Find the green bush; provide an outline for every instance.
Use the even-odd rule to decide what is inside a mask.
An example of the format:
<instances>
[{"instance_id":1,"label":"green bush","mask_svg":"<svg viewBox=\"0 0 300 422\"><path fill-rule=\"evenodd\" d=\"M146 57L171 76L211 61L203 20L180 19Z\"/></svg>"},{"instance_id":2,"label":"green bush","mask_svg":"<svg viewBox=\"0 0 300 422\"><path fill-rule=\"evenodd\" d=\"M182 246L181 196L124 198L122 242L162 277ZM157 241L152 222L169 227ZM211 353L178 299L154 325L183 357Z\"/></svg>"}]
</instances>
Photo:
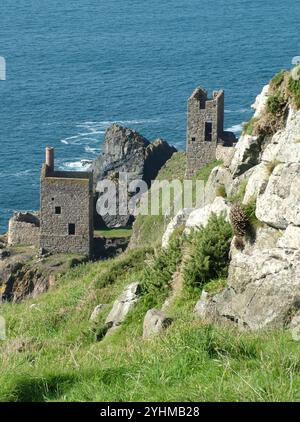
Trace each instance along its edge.
<instances>
[{"instance_id":1,"label":"green bush","mask_svg":"<svg viewBox=\"0 0 300 422\"><path fill-rule=\"evenodd\" d=\"M270 113L274 115L280 114L282 113L285 106L286 106L286 102L283 97L279 92L276 92L268 98L267 104L267 108Z\"/></svg>"},{"instance_id":2,"label":"green bush","mask_svg":"<svg viewBox=\"0 0 300 422\"><path fill-rule=\"evenodd\" d=\"M182 256L182 249L183 237L176 234L172 237L168 248L160 250L154 259L144 270L142 278L142 285L143 295L149 306L152 307L159 305L166 298L171 287L171 283L173 275L181 262Z\"/></svg>"},{"instance_id":3,"label":"green bush","mask_svg":"<svg viewBox=\"0 0 300 422\"><path fill-rule=\"evenodd\" d=\"M248 202L247 204L243 204L242 207L244 211L247 216L249 224L248 233L249 231L251 235L251 230L261 226L263 224L262 223L256 216L256 201L254 198L253 200Z\"/></svg>"},{"instance_id":4,"label":"green bush","mask_svg":"<svg viewBox=\"0 0 300 422\"><path fill-rule=\"evenodd\" d=\"M284 80L284 79L286 72L285 70L281 70L280 72L273 77L270 84L272 88L278 89Z\"/></svg>"},{"instance_id":5,"label":"green bush","mask_svg":"<svg viewBox=\"0 0 300 422\"><path fill-rule=\"evenodd\" d=\"M290 77L288 85L288 88L292 96L294 103L298 110L299 108L300 110L300 80L296 80L291 77Z\"/></svg>"},{"instance_id":6,"label":"green bush","mask_svg":"<svg viewBox=\"0 0 300 422\"><path fill-rule=\"evenodd\" d=\"M202 288L203 285L208 282L215 279L227 277L229 261L229 257L230 241L232 237L232 229L229 223L225 220L224 216L217 216L213 215L210 219L206 227L192 233L191 236L191 249L190 258L187 262L183 271L184 282L187 288L193 289Z\"/></svg>"}]
</instances>

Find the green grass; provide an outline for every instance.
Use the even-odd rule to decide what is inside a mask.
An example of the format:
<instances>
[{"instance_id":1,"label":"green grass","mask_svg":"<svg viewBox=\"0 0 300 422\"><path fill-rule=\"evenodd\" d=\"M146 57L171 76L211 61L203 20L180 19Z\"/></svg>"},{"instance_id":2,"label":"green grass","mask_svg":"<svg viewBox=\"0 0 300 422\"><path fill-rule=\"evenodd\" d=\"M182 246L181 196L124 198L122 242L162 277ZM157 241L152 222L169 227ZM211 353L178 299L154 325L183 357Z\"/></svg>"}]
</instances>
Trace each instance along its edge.
<instances>
[{"instance_id":1,"label":"green grass","mask_svg":"<svg viewBox=\"0 0 300 422\"><path fill-rule=\"evenodd\" d=\"M299 108L300 110L300 80L296 80L291 77L290 78L288 84L288 88L293 100L294 104L298 110ZM300 67L299 69L299 75L300 73Z\"/></svg>"},{"instance_id":2,"label":"green grass","mask_svg":"<svg viewBox=\"0 0 300 422\"><path fill-rule=\"evenodd\" d=\"M61 281L57 288L34 300L18 305L3 304L0 311L7 319L9 339L0 346L0 401L179 401L295 401L300 399L300 367L299 344L293 341L289 332L242 333L232 328L215 327L203 324L192 311L199 296L186 293L175 302L169 312L175 320L164 337L145 342L141 339L143 318L146 310L145 304L140 302L119 331L100 342L95 342L94 329L89 321L90 312L97 303L105 303L103 319L108 312L114 300L128 282L136 279L139 272L120 273L120 278L108 287L95 288L94 279L110 269L115 260L100 263L86 264L70 271ZM16 341L23 338L23 348L16 349ZM29 307L34 302L36 307Z\"/></svg>"},{"instance_id":3,"label":"green grass","mask_svg":"<svg viewBox=\"0 0 300 422\"><path fill-rule=\"evenodd\" d=\"M243 128L244 133L251 136L252 135L254 134L255 123L256 124L258 120L259 119L252 117L248 122L244 123Z\"/></svg>"},{"instance_id":4,"label":"green grass","mask_svg":"<svg viewBox=\"0 0 300 422\"><path fill-rule=\"evenodd\" d=\"M174 215L173 211L166 217L161 211L161 214L156 216L148 215L138 215L134 224L133 229L132 243L137 246L159 246L164 232L170 220ZM184 181L186 166L186 153L178 152L173 155L171 159L167 161L165 165L158 174L157 179L159 181L165 180L169 181L176 180ZM206 183L213 168L221 164L223 162L215 160L203 167L193 178L194 185L193 186L193 198L195 201L196 195L196 187L195 180L202 180Z\"/></svg>"},{"instance_id":5,"label":"green grass","mask_svg":"<svg viewBox=\"0 0 300 422\"><path fill-rule=\"evenodd\" d=\"M226 266L229 246L229 228L222 221L219 225L225 233L220 243L218 237L207 232L194 243L193 254L194 262L188 259L186 247L179 232L173 237L170 248L163 251L157 248L166 225L164 216L138 217L133 234L142 248L130 250L114 259L94 263L88 262L69 269L58 280L56 286L47 293L19 304L0 303L0 314L5 317L7 325L7 340L0 342L0 401L22 402L47 401L167 401L300 401L300 365L299 342L293 341L290 331L239 332L235 327L210 325L199 319L193 311L196 303L200 296L202 286L212 294L219 293L226 286L226 269L217 254L224 258ZM144 315L151 306L160 307L170 291L173 274L183 265L189 265L190 271L197 273L198 289L189 289L186 284L167 310L168 315L175 320L163 336L146 342L142 338ZM112 335L102 338L106 318L113 304L127 284L139 281L142 285L142 297L120 328ZM178 153L168 162L159 175L159 180L184 177L185 155ZM212 169L220 163L214 162L199 172L196 177L206 182ZM90 322L90 315L97 304L104 304L96 322ZM248 180L244 180L234 201L242 201ZM203 281L199 276L202 256L208 265ZM255 206L251 203L246 213L254 225Z\"/></svg>"},{"instance_id":6,"label":"green grass","mask_svg":"<svg viewBox=\"0 0 300 422\"><path fill-rule=\"evenodd\" d=\"M211 172L213 169L214 168L222 164L222 161L214 160L206 165L196 173L196 176L194 176L194 180L202 180L206 183L209 177Z\"/></svg>"},{"instance_id":7,"label":"green grass","mask_svg":"<svg viewBox=\"0 0 300 422\"><path fill-rule=\"evenodd\" d=\"M228 199L231 203L238 203L242 202L245 195L246 190L248 182L248 178L246 178L241 180L238 191L233 195L229 196Z\"/></svg>"},{"instance_id":8,"label":"green grass","mask_svg":"<svg viewBox=\"0 0 300 422\"><path fill-rule=\"evenodd\" d=\"M225 198L227 197L226 189L224 184L221 184L217 186L216 191L216 196L222 197Z\"/></svg>"},{"instance_id":9,"label":"green grass","mask_svg":"<svg viewBox=\"0 0 300 422\"><path fill-rule=\"evenodd\" d=\"M148 215L138 215L135 221L133 228L132 243L137 246L157 246L161 244L161 240L170 218L161 214L156 216ZM184 178L186 166L186 154L182 152L176 152L166 163L162 168L159 173L156 180L160 181L165 180L170 181L174 179L183 180Z\"/></svg>"},{"instance_id":10,"label":"green grass","mask_svg":"<svg viewBox=\"0 0 300 422\"><path fill-rule=\"evenodd\" d=\"M96 230L94 232L94 236L96 237L100 237L113 238L130 237L132 234L132 229L130 229L118 228L110 229L106 228L108 229Z\"/></svg>"},{"instance_id":11,"label":"green grass","mask_svg":"<svg viewBox=\"0 0 300 422\"><path fill-rule=\"evenodd\" d=\"M281 70L280 72L275 75L272 79L270 83L271 88L274 90L278 89L280 87L284 80L285 76L287 73L287 71L285 70Z\"/></svg>"},{"instance_id":12,"label":"green grass","mask_svg":"<svg viewBox=\"0 0 300 422\"><path fill-rule=\"evenodd\" d=\"M170 181L176 179L183 180L184 178L186 167L186 154L183 152L177 152L172 155L172 156L165 164L161 169L158 174L157 176L157 180L166 180Z\"/></svg>"}]
</instances>

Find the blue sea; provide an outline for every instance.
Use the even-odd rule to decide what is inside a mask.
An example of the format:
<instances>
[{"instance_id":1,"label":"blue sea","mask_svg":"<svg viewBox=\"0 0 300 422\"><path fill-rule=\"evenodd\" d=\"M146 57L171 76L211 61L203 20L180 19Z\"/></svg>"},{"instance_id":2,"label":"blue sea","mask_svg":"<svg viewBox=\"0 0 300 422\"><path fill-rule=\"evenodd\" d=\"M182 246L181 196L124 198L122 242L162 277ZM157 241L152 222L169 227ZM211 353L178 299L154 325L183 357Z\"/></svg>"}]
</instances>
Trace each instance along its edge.
<instances>
[{"instance_id":1,"label":"blue sea","mask_svg":"<svg viewBox=\"0 0 300 422\"><path fill-rule=\"evenodd\" d=\"M300 55L300 1L289 0L130 0L1 0L0 13L0 55L6 59L7 79L0 83L0 231L6 230L8 219L14 210L31 210L39 208L39 174L46 144L56 148L57 166L63 169L81 169L81 160L92 159L100 152L105 130L114 121L137 130L150 140L161 137L181 150L185 148L186 100L196 86L201 85L210 90L224 88L226 97L226 127L239 133L242 123L251 117L251 105L264 84L279 70L291 67L292 57Z\"/></svg>"}]
</instances>

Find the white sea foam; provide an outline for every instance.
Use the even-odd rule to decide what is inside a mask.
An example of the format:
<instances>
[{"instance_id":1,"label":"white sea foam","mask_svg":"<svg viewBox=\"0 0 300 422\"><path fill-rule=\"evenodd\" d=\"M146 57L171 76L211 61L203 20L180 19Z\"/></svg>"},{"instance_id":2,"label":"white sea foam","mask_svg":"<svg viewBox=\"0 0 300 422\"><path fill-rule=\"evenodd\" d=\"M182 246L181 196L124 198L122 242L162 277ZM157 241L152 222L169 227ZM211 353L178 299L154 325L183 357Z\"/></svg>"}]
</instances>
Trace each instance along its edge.
<instances>
[{"instance_id":1,"label":"white sea foam","mask_svg":"<svg viewBox=\"0 0 300 422\"><path fill-rule=\"evenodd\" d=\"M233 125L233 126L226 129L226 131L228 131L232 132L236 134L238 134L242 132L244 123L240 123L242 124Z\"/></svg>"},{"instance_id":2,"label":"white sea foam","mask_svg":"<svg viewBox=\"0 0 300 422\"><path fill-rule=\"evenodd\" d=\"M82 127L92 131L96 131L102 128L102 129L106 129L114 123L122 125L136 125L148 123L155 123L159 121L159 117L154 119L144 119L126 120L122 120L100 121L89 121L78 123L77 122L76 127ZM106 131L102 131L103 134Z\"/></svg>"},{"instance_id":3,"label":"white sea foam","mask_svg":"<svg viewBox=\"0 0 300 422\"><path fill-rule=\"evenodd\" d=\"M89 153L96 154L100 153L101 149L99 148L95 148L88 146L86 146L85 149L86 152Z\"/></svg>"},{"instance_id":4,"label":"white sea foam","mask_svg":"<svg viewBox=\"0 0 300 422\"><path fill-rule=\"evenodd\" d=\"M104 132L98 131L92 131L94 132L79 133L76 135L75 135L62 139L61 142L65 144L80 144L80 142L93 141L98 140L98 137L93 137L96 135L102 134Z\"/></svg>"},{"instance_id":5,"label":"white sea foam","mask_svg":"<svg viewBox=\"0 0 300 422\"><path fill-rule=\"evenodd\" d=\"M240 109L234 110L229 109L225 109L225 113L228 114L238 114L245 113L251 111L251 108L244 108Z\"/></svg>"},{"instance_id":6,"label":"white sea foam","mask_svg":"<svg viewBox=\"0 0 300 422\"><path fill-rule=\"evenodd\" d=\"M32 169L28 169L26 170L22 170L17 172L5 171L4 171L0 173L0 177L22 177L27 176L33 173L33 171Z\"/></svg>"},{"instance_id":7,"label":"white sea foam","mask_svg":"<svg viewBox=\"0 0 300 422\"><path fill-rule=\"evenodd\" d=\"M67 170L82 171L87 170L90 166L91 163L86 160L80 160L82 161L69 162L65 162L63 163L58 167L62 170Z\"/></svg>"}]
</instances>

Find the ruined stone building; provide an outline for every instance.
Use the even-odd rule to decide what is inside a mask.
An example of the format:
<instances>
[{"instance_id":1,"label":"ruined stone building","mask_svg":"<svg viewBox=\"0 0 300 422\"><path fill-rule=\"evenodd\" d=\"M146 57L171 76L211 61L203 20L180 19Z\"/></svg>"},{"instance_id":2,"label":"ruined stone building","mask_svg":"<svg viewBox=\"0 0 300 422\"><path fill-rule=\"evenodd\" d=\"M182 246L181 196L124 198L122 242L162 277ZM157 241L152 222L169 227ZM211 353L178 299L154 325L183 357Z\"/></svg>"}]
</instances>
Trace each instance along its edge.
<instances>
[{"instance_id":1,"label":"ruined stone building","mask_svg":"<svg viewBox=\"0 0 300 422\"><path fill-rule=\"evenodd\" d=\"M233 133L224 131L224 90L214 91L212 99L208 99L208 92L199 86L192 94L188 101L187 134L187 169L186 176L191 177L206 164L216 159L218 147L231 147L236 140Z\"/></svg>"},{"instance_id":2,"label":"ruined stone building","mask_svg":"<svg viewBox=\"0 0 300 422\"><path fill-rule=\"evenodd\" d=\"M40 220L40 248L47 252L56 253L78 253L90 256L92 252L93 234L93 174L89 172L56 171L54 167L54 152L53 148L46 147L46 161L42 168L41 177L41 197Z\"/></svg>"}]
</instances>

